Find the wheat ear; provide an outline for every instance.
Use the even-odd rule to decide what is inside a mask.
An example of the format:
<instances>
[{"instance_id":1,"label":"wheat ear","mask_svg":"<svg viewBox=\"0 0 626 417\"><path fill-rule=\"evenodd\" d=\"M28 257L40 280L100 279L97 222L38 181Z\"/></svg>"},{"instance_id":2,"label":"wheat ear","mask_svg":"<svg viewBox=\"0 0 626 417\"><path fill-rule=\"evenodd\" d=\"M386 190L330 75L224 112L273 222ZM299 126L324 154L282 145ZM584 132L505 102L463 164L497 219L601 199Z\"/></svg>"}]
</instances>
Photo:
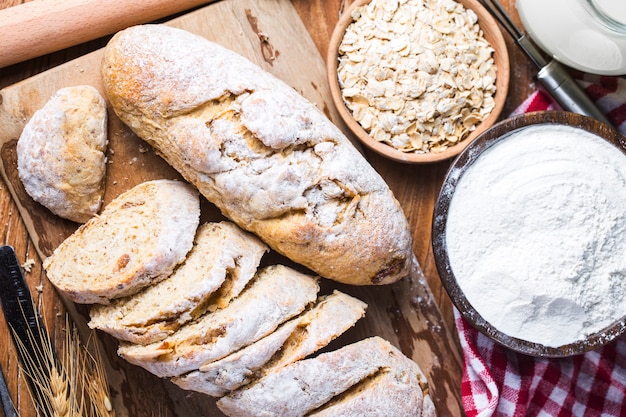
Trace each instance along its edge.
<instances>
[{"instance_id":1,"label":"wheat ear","mask_svg":"<svg viewBox=\"0 0 626 417\"><path fill-rule=\"evenodd\" d=\"M95 417L115 417L115 412L111 402L108 381L98 346L94 338L90 338L87 344L91 349L83 349L85 365L83 367L83 375L85 379L85 390L90 401Z\"/></svg>"},{"instance_id":2,"label":"wheat ear","mask_svg":"<svg viewBox=\"0 0 626 417\"><path fill-rule=\"evenodd\" d=\"M54 352L51 340L41 332L34 334L30 332L28 336L31 340L31 345L37 350L30 353L23 342L17 337L17 347L24 361L20 364L22 371L30 377L37 393L31 392L33 399L43 415L54 417L65 417L82 416L79 404L74 396L76 390L72 385L72 379L66 370L71 369L71 364L66 364L58 360Z\"/></svg>"}]
</instances>

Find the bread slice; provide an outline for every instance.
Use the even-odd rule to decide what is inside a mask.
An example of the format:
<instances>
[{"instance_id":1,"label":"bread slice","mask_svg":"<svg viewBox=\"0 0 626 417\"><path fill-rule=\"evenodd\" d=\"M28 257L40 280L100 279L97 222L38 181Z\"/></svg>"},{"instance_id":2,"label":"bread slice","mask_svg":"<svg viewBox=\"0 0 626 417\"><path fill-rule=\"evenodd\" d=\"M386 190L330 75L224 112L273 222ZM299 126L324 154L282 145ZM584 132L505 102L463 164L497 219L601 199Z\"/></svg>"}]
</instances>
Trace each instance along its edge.
<instances>
[{"instance_id":1,"label":"bread slice","mask_svg":"<svg viewBox=\"0 0 626 417\"><path fill-rule=\"evenodd\" d=\"M32 198L58 216L80 223L86 222L100 210L103 200L105 183L107 136L107 114L105 101L96 88L86 85L65 87L57 91L42 108L35 112L24 128L17 143L17 159L18 173L26 191Z\"/></svg>"},{"instance_id":2,"label":"bread slice","mask_svg":"<svg viewBox=\"0 0 626 417\"><path fill-rule=\"evenodd\" d=\"M335 351L323 353L316 357L298 361L268 375L221 398L217 403L220 410L230 417L265 416L284 416L297 417L306 415L357 384L384 371L393 364L396 356L401 353L386 341L378 337L372 337L346 346ZM414 394L421 397L423 391L418 387Z\"/></svg>"},{"instance_id":3,"label":"bread slice","mask_svg":"<svg viewBox=\"0 0 626 417\"><path fill-rule=\"evenodd\" d=\"M319 298L316 305L299 317L287 323L270 335L221 360L204 365L197 371L172 379L174 383L185 389L201 392L215 397L219 397L252 381L318 351L355 324L365 313L366 304L359 300L341 292L336 291L330 295ZM286 337L281 333L290 329Z\"/></svg>"},{"instance_id":4,"label":"bread slice","mask_svg":"<svg viewBox=\"0 0 626 417\"><path fill-rule=\"evenodd\" d=\"M413 259L410 227L400 205L383 179L342 133L326 117L319 109L286 84L243 57L201 37L177 28L152 24L132 27L117 33L105 48L101 69L104 86L114 111L138 136L152 145L166 160L229 218L241 227L254 233L275 250L327 278L354 285L388 284L408 275Z\"/></svg>"},{"instance_id":5,"label":"bread slice","mask_svg":"<svg viewBox=\"0 0 626 417\"><path fill-rule=\"evenodd\" d=\"M279 351L285 342L298 326L301 317L297 317L281 325L273 332L261 339L221 359L203 366L205 371L196 370L181 376L171 378L171 381L183 389L202 393L215 397L220 397L245 384Z\"/></svg>"},{"instance_id":6,"label":"bread slice","mask_svg":"<svg viewBox=\"0 0 626 417\"><path fill-rule=\"evenodd\" d=\"M105 207L100 216L92 218L58 246L50 257L44 260L43 265L51 282L74 302L91 304L96 303L108 304L110 300L135 294L143 288L169 276L177 265L182 262L192 247L195 234L199 224L200 208L198 192L187 183L173 180L153 180L138 185L118 196Z\"/></svg>"},{"instance_id":7,"label":"bread slice","mask_svg":"<svg viewBox=\"0 0 626 417\"><path fill-rule=\"evenodd\" d=\"M108 305L97 305L91 308L89 326L106 332L121 340L142 344L147 344L161 340L175 332L181 326L205 313L207 310L222 307L239 294L255 274L263 255L269 249L260 240L229 222L202 224L197 233L194 245L183 264L178 267L171 276L133 296L115 300Z\"/></svg>"},{"instance_id":8,"label":"bread slice","mask_svg":"<svg viewBox=\"0 0 626 417\"><path fill-rule=\"evenodd\" d=\"M383 416L406 417L436 417L436 412L433 403L428 391L426 379L418 365L393 347L389 347L390 353L387 366L375 374L357 384L318 409L308 414L307 417L378 417Z\"/></svg>"},{"instance_id":9,"label":"bread slice","mask_svg":"<svg viewBox=\"0 0 626 417\"><path fill-rule=\"evenodd\" d=\"M270 334L282 323L299 314L315 299L319 290L318 279L281 265L274 265L260 270L249 286L225 308L204 315L180 328L177 332L161 341L149 345L121 344L117 353L129 362L142 367L160 377L173 377L198 369L204 364L220 359Z\"/></svg>"},{"instance_id":10,"label":"bread slice","mask_svg":"<svg viewBox=\"0 0 626 417\"><path fill-rule=\"evenodd\" d=\"M366 303L340 291L335 291L327 296L320 297L316 306L303 315L296 330L289 338L272 360L264 366L261 375L266 375L292 363L311 355L324 347L337 337L346 331L365 315ZM206 370L203 366L202 371Z\"/></svg>"}]
</instances>

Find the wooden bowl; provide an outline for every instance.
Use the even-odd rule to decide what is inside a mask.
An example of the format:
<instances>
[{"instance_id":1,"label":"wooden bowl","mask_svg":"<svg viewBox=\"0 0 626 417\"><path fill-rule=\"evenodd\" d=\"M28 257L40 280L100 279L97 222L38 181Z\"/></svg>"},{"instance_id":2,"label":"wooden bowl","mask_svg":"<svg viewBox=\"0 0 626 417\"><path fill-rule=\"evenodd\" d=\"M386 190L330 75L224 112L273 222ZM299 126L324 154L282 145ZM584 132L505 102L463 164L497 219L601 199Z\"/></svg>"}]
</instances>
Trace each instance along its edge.
<instances>
[{"instance_id":1,"label":"wooden bowl","mask_svg":"<svg viewBox=\"0 0 626 417\"><path fill-rule=\"evenodd\" d=\"M485 38L494 49L494 61L497 68L495 102L495 107L486 119L476 126L475 130L456 144L440 152L417 153L413 152L403 152L387 144L374 140L353 117L351 112L344 103L338 79L337 65L338 61L338 50L347 27L353 21L352 12L357 8L370 2L372 0L356 0L342 15L335 28L330 40L327 58L327 69L332 99L340 115L348 127L362 143L370 149L386 157L396 161L407 163L430 163L448 159L457 155L482 132L494 124L498 118L504 105L508 90L510 71L508 51L501 31L496 21L484 7L476 0L456 0L467 9L472 9L478 17L478 22Z\"/></svg>"},{"instance_id":2,"label":"wooden bowl","mask_svg":"<svg viewBox=\"0 0 626 417\"><path fill-rule=\"evenodd\" d=\"M476 329L499 344L518 352L532 356L552 358L576 355L598 348L614 340L626 331L626 317L616 317L612 324L590 335L586 339L553 347L531 342L507 335L499 330L483 318L467 299L452 270L447 250L446 229L448 217L448 209L457 184L468 168L479 158L484 151L511 132L527 126L539 124L556 124L576 127L592 133L604 139L626 154L626 139L615 130L591 118L572 113L557 111L524 114L499 122L476 138L454 161L448 172L435 205L432 232L435 263L442 283L453 303L463 317Z\"/></svg>"}]
</instances>

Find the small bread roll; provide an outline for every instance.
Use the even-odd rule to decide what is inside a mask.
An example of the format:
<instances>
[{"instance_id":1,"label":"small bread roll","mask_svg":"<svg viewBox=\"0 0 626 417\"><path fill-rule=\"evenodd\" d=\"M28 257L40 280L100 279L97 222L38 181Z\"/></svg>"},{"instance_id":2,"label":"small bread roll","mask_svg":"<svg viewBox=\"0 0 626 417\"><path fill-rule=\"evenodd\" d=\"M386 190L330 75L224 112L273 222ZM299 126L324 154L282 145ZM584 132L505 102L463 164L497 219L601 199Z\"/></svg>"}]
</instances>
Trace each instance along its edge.
<instances>
[{"instance_id":1,"label":"small bread roll","mask_svg":"<svg viewBox=\"0 0 626 417\"><path fill-rule=\"evenodd\" d=\"M98 90L90 86L76 86L61 89L46 103L44 107L36 112L26 125L17 143L17 153L18 173L27 193L36 201L58 216L77 222L84 223L99 211L103 201L106 166L107 128L107 115L105 102Z\"/></svg>"}]
</instances>

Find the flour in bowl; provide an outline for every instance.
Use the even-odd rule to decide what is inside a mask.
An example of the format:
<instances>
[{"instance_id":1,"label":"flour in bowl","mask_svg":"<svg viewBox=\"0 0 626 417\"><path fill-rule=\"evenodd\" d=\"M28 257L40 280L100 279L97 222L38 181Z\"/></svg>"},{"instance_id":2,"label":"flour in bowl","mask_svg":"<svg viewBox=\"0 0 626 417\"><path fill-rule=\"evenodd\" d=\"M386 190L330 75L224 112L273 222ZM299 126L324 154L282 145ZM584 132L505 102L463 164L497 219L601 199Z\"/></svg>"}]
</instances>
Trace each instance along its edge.
<instances>
[{"instance_id":1,"label":"flour in bowl","mask_svg":"<svg viewBox=\"0 0 626 417\"><path fill-rule=\"evenodd\" d=\"M459 179L450 204L446 226L446 241L450 264L456 279L467 299L483 318L507 335L551 347L557 347L584 339L586 335L599 331L626 314L626 156L617 148L599 137L584 130L567 126L545 124L519 129L484 152Z\"/></svg>"}]
</instances>

